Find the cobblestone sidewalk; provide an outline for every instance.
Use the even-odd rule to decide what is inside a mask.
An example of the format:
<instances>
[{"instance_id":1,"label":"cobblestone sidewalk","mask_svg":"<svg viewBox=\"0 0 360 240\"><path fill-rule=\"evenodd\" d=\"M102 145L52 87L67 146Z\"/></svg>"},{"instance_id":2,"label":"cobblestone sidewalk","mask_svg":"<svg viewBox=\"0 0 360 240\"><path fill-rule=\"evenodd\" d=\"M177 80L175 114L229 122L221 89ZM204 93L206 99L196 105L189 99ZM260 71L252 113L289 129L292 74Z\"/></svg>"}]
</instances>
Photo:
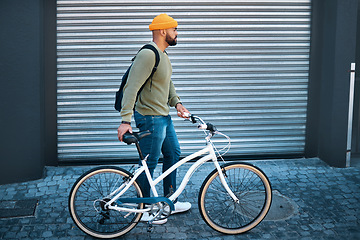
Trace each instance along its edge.
<instances>
[{"instance_id":1,"label":"cobblestone sidewalk","mask_svg":"<svg viewBox=\"0 0 360 240\"><path fill-rule=\"evenodd\" d=\"M212 163L207 163L194 174L180 200L191 202L193 207L189 212L170 216L168 222L164 225L154 227L154 231L150 235L146 230L146 224L140 223L122 239L246 239L317 239L339 239L356 240L360 239L360 168L346 168L342 169L330 167L318 159L296 159L294 160L278 160L252 161L251 163L261 168L268 176L272 184L273 190L289 199L295 207L291 215L282 219L275 219L267 218L254 229L247 233L238 236L224 235L209 228L202 219L198 210L197 202L198 192L202 182L213 168ZM45 179L15 184L0 185L0 239L93 239L79 230L72 221L67 208L69 191L77 178L84 172L93 167L86 166L82 167L47 167ZM179 175L184 177L188 164L179 170ZM277 211L278 205L274 204L271 211ZM129 169L131 165L121 165L124 169Z\"/></svg>"}]
</instances>

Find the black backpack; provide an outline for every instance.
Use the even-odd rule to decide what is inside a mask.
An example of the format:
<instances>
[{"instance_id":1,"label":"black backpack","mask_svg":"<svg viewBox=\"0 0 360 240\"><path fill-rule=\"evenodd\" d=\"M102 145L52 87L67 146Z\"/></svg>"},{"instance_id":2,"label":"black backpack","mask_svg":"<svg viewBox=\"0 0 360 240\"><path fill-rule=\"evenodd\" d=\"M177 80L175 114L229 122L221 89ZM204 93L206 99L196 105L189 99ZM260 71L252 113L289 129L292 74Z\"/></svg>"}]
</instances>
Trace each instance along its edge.
<instances>
[{"instance_id":1,"label":"black backpack","mask_svg":"<svg viewBox=\"0 0 360 240\"><path fill-rule=\"evenodd\" d=\"M115 100L115 104L114 106L116 110L120 112L121 110L123 94L123 89L127 81L130 69L131 69L132 63L130 66L122 77L121 84L118 91L117 90ZM139 52L144 48L152 50L155 54L155 64L153 69L150 75L140 89L137 94L137 98L150 78L151 79L153 75L156 71L160 60L159 54L157 50L154 46L150 44L146 44L137 52ZM136 56L132 59L133 62Z\"/></svg>"}]
</instances>

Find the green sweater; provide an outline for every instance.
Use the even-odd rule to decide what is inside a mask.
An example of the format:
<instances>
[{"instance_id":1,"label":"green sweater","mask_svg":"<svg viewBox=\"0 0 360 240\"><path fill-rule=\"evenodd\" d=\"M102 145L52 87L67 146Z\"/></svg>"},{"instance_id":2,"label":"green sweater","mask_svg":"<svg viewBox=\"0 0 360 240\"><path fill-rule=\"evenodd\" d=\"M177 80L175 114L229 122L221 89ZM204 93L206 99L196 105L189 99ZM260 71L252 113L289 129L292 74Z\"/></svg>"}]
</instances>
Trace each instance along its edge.
<instances>
[{"instance_id":1,"label":"green sweater","mask_svg":"<svg viewBox=\"0 0 360 240\"><path fill-rule=\"evenodd\" d=\"M149 43L155 46L159 53L160 59L158 67L152 78L152 85L150 80L146 83L138 98L134 109L143 115L158 115L167 116L171 107L175 106L180 100L176 93L175 88L171 79L172 71L171 63L166 53L161 51L153 41ZM123 91L124 93L122 101L122 108L120 114L122 118L122 121L130 122L133 113L133 109L136 99L137 93L150 75L155 64L155 55L153 51L149 49L142 49L137 55L130 70L127 82Z\"/></svg>"}]
</instances>

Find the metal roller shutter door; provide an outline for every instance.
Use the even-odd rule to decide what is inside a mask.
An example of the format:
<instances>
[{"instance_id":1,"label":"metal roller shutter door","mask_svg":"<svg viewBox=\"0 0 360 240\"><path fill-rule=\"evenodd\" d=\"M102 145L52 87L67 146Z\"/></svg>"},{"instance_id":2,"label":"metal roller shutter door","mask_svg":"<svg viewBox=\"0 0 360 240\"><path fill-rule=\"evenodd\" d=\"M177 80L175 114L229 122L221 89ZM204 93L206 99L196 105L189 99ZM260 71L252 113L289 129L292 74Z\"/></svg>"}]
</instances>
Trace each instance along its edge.
<instances>
[{"instance_id":1,"label":"metal roller shutter door","mask_svg":"<svg viewBox=\"0 0 360 240\"><path fill-rule=\"evenodd\" d=\"M147 27L155 15L166 12L179 22L178 45L167 49L173 68L173 81L184 104L191 112L213 123L223 132L232 138L232 146L229 155L249 156L288 154L302 154L304 150L310 39L310 0L237 1L233 0L221 1L196 1L178 0L167 2L153 0L143 1L88 0L83 1L67 0L59 0L57 4L58 102L58 151L59 161L100 161L108 159L123 159L136 158L137 154L134 147L119 143L117 139L117 129L119 122L119 114L113 109L114 93L117 89L122 75L130 64L130 60L140 47L151 40L151 33ZM184 155L204 146L203 136L189 123L177 118L173 109L173 118ZM223 138L216 138L217 143L222 146Z\"/></svg>"}]
</instances>

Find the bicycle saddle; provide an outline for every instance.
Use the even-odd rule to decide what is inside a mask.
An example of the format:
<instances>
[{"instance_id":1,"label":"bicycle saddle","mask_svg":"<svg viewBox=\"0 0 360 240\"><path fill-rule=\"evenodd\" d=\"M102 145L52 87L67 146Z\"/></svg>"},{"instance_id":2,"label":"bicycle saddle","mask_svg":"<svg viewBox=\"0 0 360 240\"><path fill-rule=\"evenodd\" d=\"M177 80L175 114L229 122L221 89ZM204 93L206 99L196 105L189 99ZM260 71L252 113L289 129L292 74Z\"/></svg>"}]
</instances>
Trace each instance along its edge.
<instances>
[{"instance_id":1,"label":"bicycle saddle","mask_svg":"<svg viewBox=\"0 0 360 240\"><path fill-rule=\"evenodd\" d=\"M132 134L128 132L123 135L123 141L129 145L133 143L137 143L139 141L143 138L151 134L152 133L148 130L140 132L133 132Z\"/></svg>"}]
</instances>

